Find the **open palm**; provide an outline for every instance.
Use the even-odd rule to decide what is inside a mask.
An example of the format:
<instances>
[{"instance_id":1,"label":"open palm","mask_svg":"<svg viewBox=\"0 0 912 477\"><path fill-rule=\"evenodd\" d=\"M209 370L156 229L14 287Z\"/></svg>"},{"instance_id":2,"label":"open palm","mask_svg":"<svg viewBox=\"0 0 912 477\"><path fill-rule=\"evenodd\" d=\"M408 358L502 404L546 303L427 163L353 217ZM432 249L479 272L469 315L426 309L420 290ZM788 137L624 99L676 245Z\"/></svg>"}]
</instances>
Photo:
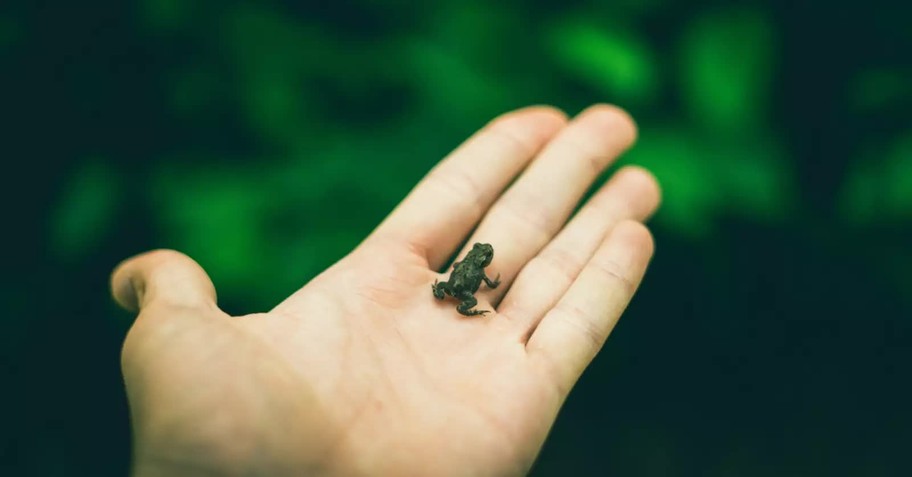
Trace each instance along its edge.
<instances>
[{"instance_id":1,"label":"open palm","mask_svg":"<svg viewBox=\"0 0 912 477\"><path fill-rule=\"evenodd\" d=\"M172 251L152 251L122 263L111 278L115 297L124 306L140 312L126 339L122 359L135 435L135 475L380 475L497 475L525 473L532 464L568 392L604 342L640 282L652 253L651 235L640 222L655 210L660 197L653 177L639 168L622 168L567 222L593 180L635 139L635 127L627 115L614 106L592 106L571 121L551 108L533 107L506 114L486 126L440 163L357 249L267 313L230 317L216 307L214 287L204 271L188 257ZM495 253L488 275L501 275L502 284L494 290L483 286L476 294L479 309L494 312L468 318L457 313L455 299L435 300L430 285L449 276L438 271L461 246L460 258L476 242L492 243Z\"/></svg>"}]
</instances>

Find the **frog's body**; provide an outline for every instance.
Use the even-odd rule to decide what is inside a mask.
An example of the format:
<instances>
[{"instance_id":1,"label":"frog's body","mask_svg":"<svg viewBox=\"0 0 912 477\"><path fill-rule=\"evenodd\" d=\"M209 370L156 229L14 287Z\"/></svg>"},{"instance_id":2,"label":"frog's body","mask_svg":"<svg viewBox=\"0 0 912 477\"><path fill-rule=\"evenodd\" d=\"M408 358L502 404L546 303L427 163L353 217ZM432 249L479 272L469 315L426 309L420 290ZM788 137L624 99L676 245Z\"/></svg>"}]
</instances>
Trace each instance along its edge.
<instances>
[{"instance_id":1,"label":"frog's body","mask_svg":"<svg viewBox=\"0 0 912 477\"><path fill-rule=\"evenodd\" d=\"M495 288L500 284L499 276L493 280L489 279L485 274L484 268L490 264L493 258L493 248L490 244L476 243L463 260L455 263L449 279L445 282L436 282L432 286L433 295L438 299L443 299L447 294L460 300L457 311L466 316L484 315L489 310L471 310L477 304L477 300L474 296L483 281L490 288Z\"/></svg>"}]
</instances>

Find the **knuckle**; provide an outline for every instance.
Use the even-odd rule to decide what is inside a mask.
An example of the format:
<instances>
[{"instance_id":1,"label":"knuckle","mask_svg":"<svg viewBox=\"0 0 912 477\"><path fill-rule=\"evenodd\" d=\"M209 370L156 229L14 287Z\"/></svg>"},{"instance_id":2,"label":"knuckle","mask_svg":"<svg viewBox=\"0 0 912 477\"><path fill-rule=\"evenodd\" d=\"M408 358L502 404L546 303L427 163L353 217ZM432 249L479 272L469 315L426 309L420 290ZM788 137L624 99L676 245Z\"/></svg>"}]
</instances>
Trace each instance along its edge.
<instances>
[{"instance_id":1,"label":"knuckle","mask_svg":"<svg viewBox=\"0 0 912 477\"><path fill-rule=\"evenodd\" d=\"M602 172L618 155L633 144L637 134L636 127L629 115L616 107L607 105L597 105L589 108L580 115L574 126L568 129L568 134L561 140L578 155L587 158L593 171L597 174Z\"/></svg>"},{"instance_id":2,"label":"knuckle","mask_svg":"<svg viewBox=\"0 0 912 477\"><path fill-rule=\"evenodd\" d=\"M489 123L486 129L491 137L508 143L522 154L530 155L535 153L555 132L567 123L567 115L555 107L547 106L536 106L508 113L500 116Z\"/></svg>"},{"instance_id":3,"label":"knuckle","mask_svg":"<svg viewBox=\"0 0 912 477\"><path fill-rule=\"evenodd\" d=\"M538 148L538 141L528 137L528 133L523 128L523 124L515 118L493 123L488 129L485 136L490 140L504 144L506 148L514 149L518 156L526 156L534 154Z\"/></svg>"},{"instance_id":4,"label":"knuckle","mask_svg":"<svg viewBox=\"0 0 912 477\"><path fill-rule=\"evenodd\" d=\"M628 276L623 267L614 260L604 259L593 259L590 263L591 268L602 275L607 281L617 283L622 286L626 293L631 294L635 291L636 285Z\"/></svg>"},{"instance_id":5,"label":"knuckle","mask_svg":"<svg viewBox=\"0 0 912 477\"><path fill-rule=\"evenodd\" d=\"M454 198L458 200L469 202L474 214L480 214L484 209L485 200L480 184L470 175L463 170L457 167L441 167L435 169L427 176L426 180L431 184L435 194L439 194Z\"/></svg>"},{"instance_id":6,"label":"knuckle","mask_svg":"<svg viewBox=\"0 0 912 477\"><path fill-rule=\"evenodd\" d=\"M571 327L581 334L587 343L594 349L600 348L606 337L605 332L597 325L598 321L591 313L571 303L561 302L553 310L553 318L567 326Z\"/></svg>"},{"instance_id":7,"label":"knuckle","mask_svg":"<svg viewBox=\"0 0 912 477\"><path fill-rule=\"evenodd\" d=\"M556 280L562 281L564 285L568 285L574 281L582 268L583 264L580 259L573 254L563 249L555 248L544 253L536 257L533 261L537 266L544 269L544 274Z\"/></svg>"},{"instance_id":8,"label":"knuckle","mask_svg":"<svg viewBox=\"0 0 912 477\"><path fill-rule=\"evenodd\" d=\"M517 225L523 232L516 234L517 237L525 237L530 244L539 244L534 248L537 249L549 239L558 226L551 213L543 208L532 207L528 204L541 204L541 201L530 198L520 198L514 197L505 198L492 212L494 218L493 222L497 223L508 221Z\"/></svg>"},{"instance_id":9,"label":"knuckle","mask_svg":"<svg viewBox=\"0 0 912 477\"><path fill-rule=\"evenodd\" d=\"M616 158L617 154L610 145L604 143L602 138L595 137L589 132L583 129L579 129L561 139L564 146L569 150L568 157L573 157L585 162L589 174L593 179L604 171Z\"/></svg>"}]
</instances>

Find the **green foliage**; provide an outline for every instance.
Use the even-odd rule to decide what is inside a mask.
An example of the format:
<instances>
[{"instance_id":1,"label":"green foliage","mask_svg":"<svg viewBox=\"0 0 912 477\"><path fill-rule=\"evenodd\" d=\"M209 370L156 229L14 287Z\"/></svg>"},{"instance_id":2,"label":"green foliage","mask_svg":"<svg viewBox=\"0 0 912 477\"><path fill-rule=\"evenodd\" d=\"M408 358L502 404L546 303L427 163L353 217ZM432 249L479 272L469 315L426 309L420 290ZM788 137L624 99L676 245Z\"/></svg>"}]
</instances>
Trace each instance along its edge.
<instances>
[{"instance_id":1,"label":"green foliage","mask_svg":"<svg viewBox=\"0 0 912 477\"><path fill-rule=\"evenodd\" d=\"M150 23L163 31L206 36L197 47L210 53L195 62L178 67L170 77L171 108L192 124L208 121L214 109L232 108L267 155L252 152L236 158L237 166L217 172L208 167L174 167L161 171L151 189L167 239L209 265L220 286L232 294L243 291L262 304L273 298L255 283L280 281L291 287L318 272L363 237L428 168L463 137L496 114L532 102L575 103L574 94L551 73L561 71L569 82L586 86L601 97L584 96L581 105L601 100L650 111L661 97L679 93L686 108L670 120L641 119L642 139L628 160L650 167L662 182L666 200L657 221L693 239L711 233L720 214L748 215L758 220L779 220L794 208L793 180L780 145L765 128L775 33L762 10L728 8L700 14L680 32L678 62L668 61L630 20L659 6L616 5L610 15L591 15L579 9L532 23L509 7L478 2L444 2L427 7L426 25L395 28L349 36L317 17L295 16L268 3L211 5L198 34L187 20L195 15L193 7L168 0L148 0L144 11ZM180 162L190 164L218 163L220 159L184 150ZM394 90L405 103L381 108L386 90ZM380 113L364 123L351 122L351 115L357 110ZM336 109L347 101L366 101L338 116ZM518 49L541 53L530 59L513 55ZM354 210L370 211L353 220L339 220ZM282 276L253 280L270 270ZM515 40L531 31L535 41ZM351 15L388 15L364 10Z\"/></svg>"},{"instance_id":2,"label":"green foliage","mask_svg":"<svg viewBox=\"0 0 912 477\"><path fill-rule=\"evenodd\" d=\"M648 129L641 132L639 145L625 157L624 162L639 164L652 171L663 186L663 205L655 219L670 229L694 239L704 239L714 232L717 218L722 215L735 216L750 214L755 220L778 221L787 216L793 208L797 199L792 182L793 175L783 154L771 139L754 139L733 143L692 131L688 132L686 127L680 124Z\"/></svg>"},{"instance_id":3,"label":"green foliage","mask_svg":"<svg viewBox=\"0 0 912 477\"><path fill-rule=\"evenodd\" d=\"M59 257L66 260L74 260L94 251L105 235L109 233L114 225L113 220L117 207L117 202L122 193L121 179L109 165L96 157L84 162L78 170L73 174L61 195L51 221L51 247Z\"/></svg>"},{"instance_id":4,"label":"green foliage","mask_svg":"<svg viewBox=\"0 0 912 477\"><path fill-rule=\"evenodd\" d=\"M885 146L878 145L872 147L862 156L871 159L856 162L855 168L851 173L842 194L840 202L840 211L847 220L860 224L882 223L886 222L907 223L912 217L912 129Z\"/></svg>"},{"instance_id":5,"label":"green foliage","mask_svg":"<svg viewBox=\"0 0 912 477\"><path fill-rule=\"evenodd\" d=\"M294 144L303 131L320 126L320 118L313 117L311 109L316 99L312 95L316 88L308 88L310 81L324 73L327 67L338 63L331 60L332 56L339 53L326 33L261 6L243 5L229 10L221 17L219 44L228 55L227 59L233 68L230 77L236 78L236 92L240 97L248 125L265 141L285 146Z\"/></svg>"},{"instance_id":6,"label":"green foliage","mask_svg":"<svg viewBox=\"0 0 912 477\"><path fill-rule=\"evenodd\" d=\"M165 235L165 241L193 251L194 255L230 286L249 280L248 273L257 271L260 261L256 259L261 253L262 245L270 242L259 222L270 196L262 192L257 185L261 184L256 173L207 168L200 170L164 170L151 185L153 203L160 214L165 232L180 233L176 238Z\"/></svg>"},{"instance_id":7,"label":"green foliage","mask_svg":"<svg viewBox=\"0 0 912 477\"><path fill-rule=\"evenodd\" d=\"M728 8L724 10L711 11L690 22L681 41L681 51L678 64L684 92L682 98L686 103L693 119L708 129L721 134L748 133L764 127L770 96L770 87L773 76L773 60L775 33L764 12L758 9Z\"/></svg>"},{"instance_id":8,"label":"green foliage","mask_svg":"<svg viewBox=\"0 0 912 477\"><path fill-rule=\"evenodd\" d=\"M142 247L170 247L186 252L208 269L229 314L268 309L354 248L434 164L494 115L529 104L554 104L572 115L594 102L612 102L630 110L640 126L640 141L621 161L644 165L662 182L664 203L652 223L659 252L626 318L580 385L616 398L614 414L598 402L572 397L538 465L541 475L808 474L888 475L907 452L908 413L898 412L909 399L894 365L908 360L908 321L912 283L909 225L912 218L912 133L906 120L912 99L907 7L864 3L813 8L788 2L684 2L625 0L606 2L533 2L366 0L323 2L140 0L136 2L0 2L0 45L4 151L15 186L4 188L13 219L10 269L27 272L0 289L0 302L8 303L0 345L28 397L14 404L12 457L34 467L7 475L43 475L65 468L101 476L94 464L127 473L128 430L117 357L127 319L115 312L104 286L112 264ZM121 322L114 327L95 318L106 309ZM38 451L14 442L18 435L30 440ZM617 459L603 459L607 448L620 449Z\"/></svg>"},{"instance_id":9,"label":"green foliage","mask_svg":"<svg viewBox=\"0 0 912 477\"><path fill-rule=\"evenodd\" d=\"M555 24L548 38L556 63L577 78L615 102L634 105L654 99L658 89L658 77L654 57L647 44L637 33L620 25L578 18Z\"/></svg>"},{"instance_id":10,"label":"green foliage","mask_svg":"<svg viewBox=\"0 0 912 477\"><path fill-rule=\"evenodd\" d=\"M188 251L205 263L226 293L246 293L246 299L263 305L274 299L266 282L293 288L345 253L377 223L430 167L469 133L500 112L534 102L579 107L598 101L614 102L635 111L642 139L624 161L642 164L653 171L662 183L665 200L656 222L672 233L693 239L710 237L722 217L740 217L757 222L780 222L799 209L796 176L780 134L768 123L779 35L766 8L728 6L695 10L658 39L639 26L643 19L664 11L660 2L624 2L600 9L578 7L556 8L543 18L517 11L512 5L470 1L427 4L418 23L398 17L413 7L403 3L359 3L359 9L341 17L319 10L300 12L271 3L183 3L170 0L144 0L140 12L157 41L178 37L182 48L194 51L193 61L174 62L164 74L170 111L189 129L224 128L224 117L237 118L239 137L225 136L218 146L196 145L157 155L148 192L165 244ZM890 202L882 209L896 216L906 209L909 176L897 151L890 158L888 186L884 189L870 167L860 169L844 196L845 216L862 217L874 202ZM110 215L101 198L113 194L110 183L90 192L89 212L74 212L62 205L57 233L73 254L97 240L83 225ZM853 84L852 102L869 109L897 101L907 94L905 78L897 69L864 72ZM236 144L246 144L230 157L212 154L214 150L230 150ZM347 21L369 23L370 28L339 26Z\"/></svg>"},{"instance_id":11,"label":"green foliage","mask_svg":"<svg viewBox=\"0 0 912 477\"><path fill-rule=\"evenodd\" d=\"M912 131L908 131L903 137L899 138L888 154L886 160L891 170L890 179L887 186L888 193L887 198L887 206L890 214L897 219L907 220L912 219Z\"/></svg>"},{"instance_id":12,"label":"green foliage","mask_svg":"<svg viewBox=\"0 0 912 477\"><path fill-rule=\"evenodd\" d=\"M415 88L427 107L439 111L447 111L455 116L456 121L465 122L479 118L479 109L508 103L509 93L496 79L484 74L466 58L433 42L419 40L411 43L407 49L408 59L416 76ZM459 81L452 81L455 76Z\"/></svg>"}]
</instances>

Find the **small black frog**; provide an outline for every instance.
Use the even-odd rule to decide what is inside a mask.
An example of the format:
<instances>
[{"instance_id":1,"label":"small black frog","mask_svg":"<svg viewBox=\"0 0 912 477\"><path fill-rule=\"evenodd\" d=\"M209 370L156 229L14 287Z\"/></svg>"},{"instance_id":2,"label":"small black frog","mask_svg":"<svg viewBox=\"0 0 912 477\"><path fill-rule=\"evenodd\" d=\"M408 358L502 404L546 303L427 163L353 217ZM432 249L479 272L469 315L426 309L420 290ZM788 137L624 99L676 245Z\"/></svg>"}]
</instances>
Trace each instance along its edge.
<instances>
[{"instance_id":1,"label":"small black frog","mask_svg":"<svg viewBox=\"0 0 912 477\"><path fill-rule=\"evenodd\" d=\"M479 288L482 281L491 289L496 288L500 283L500 274L493 281L485 275L484 268L491 264L493 257L493 248L490 244L480 243L475 243L473 247L462 261L455 263L449 279L445 282L435 282L432 286L433 295L438 299L443 299L447 294L461 300L456 310L461 314L466 316L483 315L490 310L471 310L477 304L477 300L473 295Z\"/></svg>"}]
</instances>

